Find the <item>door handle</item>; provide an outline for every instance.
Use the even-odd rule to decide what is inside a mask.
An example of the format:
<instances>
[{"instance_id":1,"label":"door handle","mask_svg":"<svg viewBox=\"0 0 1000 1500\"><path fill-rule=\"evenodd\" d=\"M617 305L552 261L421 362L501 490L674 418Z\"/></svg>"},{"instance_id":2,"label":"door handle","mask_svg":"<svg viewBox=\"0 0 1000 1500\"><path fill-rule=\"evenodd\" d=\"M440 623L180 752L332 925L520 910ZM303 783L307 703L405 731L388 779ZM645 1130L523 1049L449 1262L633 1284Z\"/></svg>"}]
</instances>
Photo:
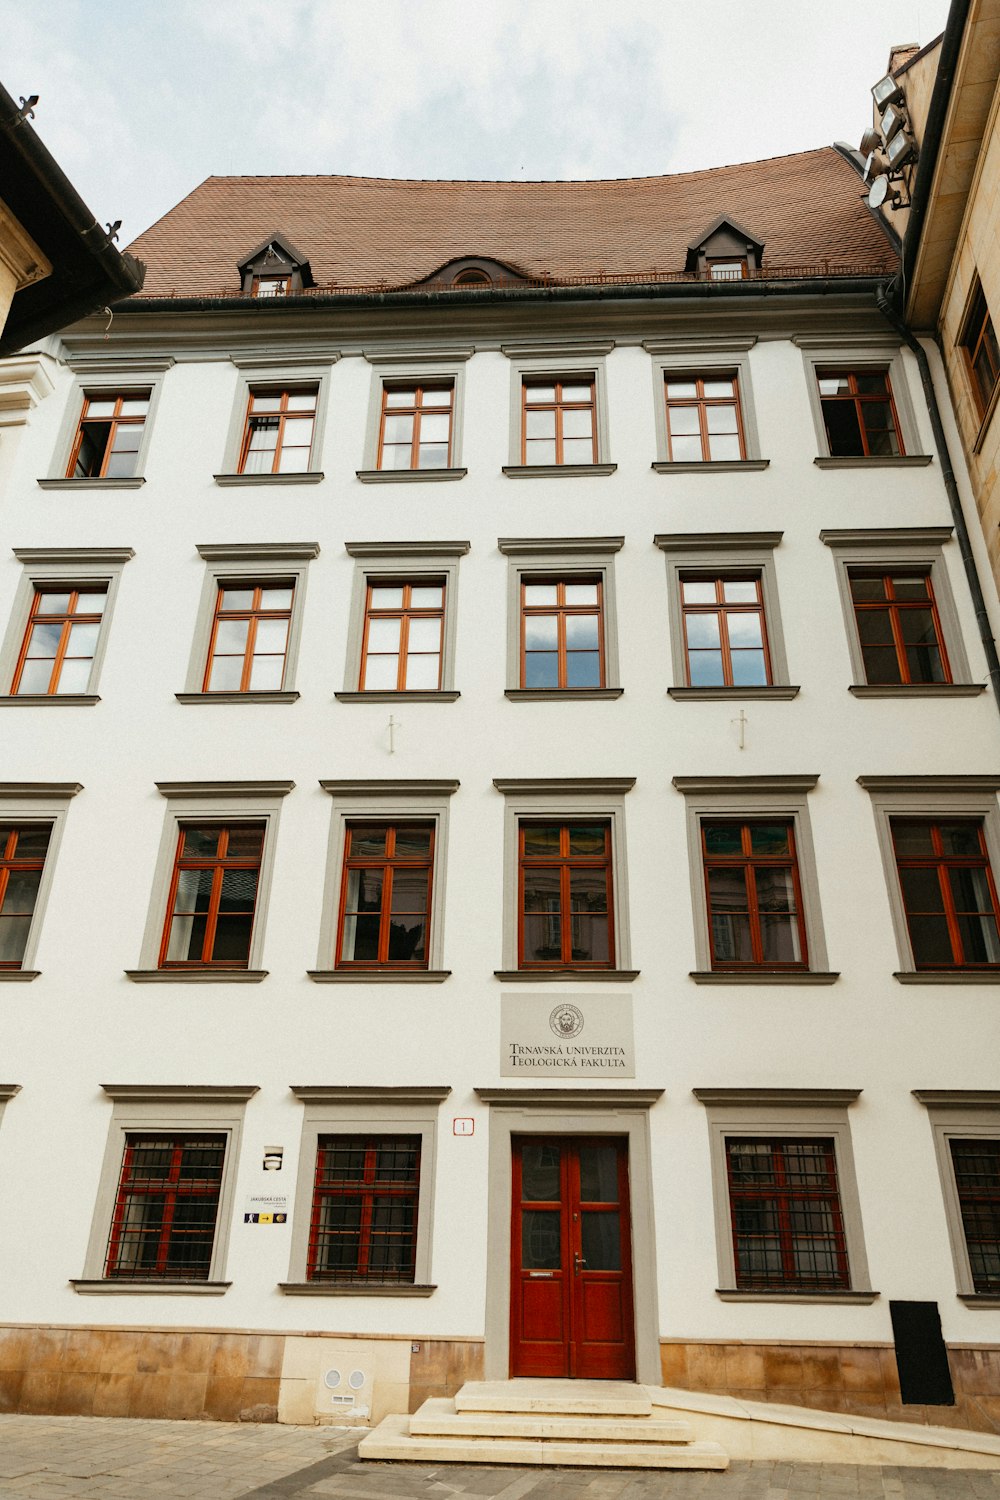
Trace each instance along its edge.
<instances>
[{"instance_id":1,"label":"door handle","mask_svg":"<svg viewBox=\"0 0 1000 1500\"><path fill-rule=\"evenodd\" d=\"M582 1269L586 1267L587 1263L585 1258L578 1252L574 1254L574 1270L576 1274L579 1274Z\"/></svg>"}]
</instances>

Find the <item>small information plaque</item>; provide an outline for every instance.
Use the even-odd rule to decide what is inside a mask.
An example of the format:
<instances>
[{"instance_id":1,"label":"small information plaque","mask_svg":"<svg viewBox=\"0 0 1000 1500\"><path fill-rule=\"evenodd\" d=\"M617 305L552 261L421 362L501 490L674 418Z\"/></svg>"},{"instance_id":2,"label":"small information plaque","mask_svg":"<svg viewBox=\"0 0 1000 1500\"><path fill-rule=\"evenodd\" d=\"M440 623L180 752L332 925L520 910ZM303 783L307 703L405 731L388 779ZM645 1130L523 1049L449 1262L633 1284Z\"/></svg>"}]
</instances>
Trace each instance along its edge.
<instances>
[{"instance_id":1,"label":"small information plaque","mask_svg":"<svg viewBox=\"0 0 1000 1500\"><path fill-rule=\"evenodd\" d=\"M251 1195L246 1198L243 1220L244 1224L283 1224L287 1222L288 1214L288 1204L287 1195Z\"/></svg>"},{"instance_id":2,"label":"small information plaque","mask_svg":"<svg viewBox=\"0 0 1000 1500\"><path fill-rule=\"evenodd\" d=\"M501 995L501 1077L537 1076L635 1078L632 1005L631 998L608 995L578 995L571 999L555 999L551 993L509 994Z\"/></svg>"}]
</instances>

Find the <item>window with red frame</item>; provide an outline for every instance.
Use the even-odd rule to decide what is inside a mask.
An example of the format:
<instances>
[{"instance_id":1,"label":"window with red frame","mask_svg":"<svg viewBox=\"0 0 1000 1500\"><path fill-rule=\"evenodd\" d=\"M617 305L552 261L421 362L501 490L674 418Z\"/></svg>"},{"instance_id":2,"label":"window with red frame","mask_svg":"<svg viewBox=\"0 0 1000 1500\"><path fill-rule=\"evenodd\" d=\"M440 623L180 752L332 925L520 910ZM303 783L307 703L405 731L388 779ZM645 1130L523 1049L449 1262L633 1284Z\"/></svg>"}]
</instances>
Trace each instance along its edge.
<instances>
[{"instance_id":1,"label":"window with red frame","mask_svg":"<svg viewBox=\"0 0 1000 1500\"><path fill-rule=\"evenodd\" d=\"M819 370L818 377L821 406L831 456L897 456L905 452L887 371L841 371Z\"/></svg>"},{"instance_id":2,"label":"window with red frame","mask_svg":"<svg viewBox=\"0 0 1000 1500\"><path fill-rule=\"evenodd\" d=\"M724 373L713 373L705 376L667 374L665 378L666 417L668 456L670 462L713 462L741 460L746 457L737 375Z\"/></svg>"},{"instance_id":3,"label":"window with red frame","mask_svg":"<svg viewBox=\"0 0 1000 1500\"><path fill-rule=\"evenodd\" d=\"M79 588L60 584L49 587L36 587L24 640L20 652L11 689L13 695L46 695L83 694L87 692L107 599L107 584L100 584Z\"/></svg>"},{"instance_id":4,"label":"window with red frame","mask_svg":"<svg viewBox=\"0 0 1000 1500\"><path fill-rule=\"evenodd\" d=\"M522 462L526 465L559 465L596 463L598 458L595 404L595 386L592 378L576 377L562 381L524 381L522 387Z\"/></svg>"},{"instance_id":5,"label":"window with red frame","mask_svg":"<svg viewBox=\"0 0 1000 1500\"><path fill-rule=\"evenodd\" d=\"M184 825L180 826L159 967L219 967L242 968L248 967L265 828L263 822L229 825Z\"/></svg>"},{"instance_id":6,"label":"window with red frame","mask_svg":"<svg viewBox=\"0 0 1000 1500\"><path fill-rule=\"evenodd\" d=\"M851 1285L833 1139L726 1139L726 1154L737 1289L757 1291L784 1289L797 1291L846 1289Z\"/></svg>"},{"instance_id":7,"label":"window with red frame","mask_svg":"<svg viewBox=\"0 0 1000 1500\"><path fill-rule=\"evenodd\" d=\"M747 822L706 820L702 824L702 835L712 967L726 969L764 967L803 968L807 966L806 937L795 845L794 826L792 820L771 819Z\"/></svg>"},{"instance_id":8,"label":"window with red frame","mask_svg":"<svg viewBox=\"0 0 1000 1500\"><path fill-rule=\"evenodd\" d=\"M240 474L268 474L309 472L318 392L317 386L292 389L254 388L250 393L238 470Z\"/></svg>"},{"instance_id":9,"label":"window with red frame","mask_svg":"<svg viewBox=\"0 0 1000 1500\"><path fill-rule=\"evenodd\" d=\"M974 820L939 821L892 817L890 822L903 902L916 969L1000 968L1000 908L981 821Z\"/></svg>"},{"instance_id":10,"label":"window with red frame","mask_svg":"<svg viewBox=\"0 0 1000 1500\"><path fill-rule=\"evenodd\" d=\"M421 1143L419 1137L359 1136L329 1136L319 1137L307 1264L308 1281L410 1282L414 1281Z\"/></svg>"},{"instance_id":11,"label":"window with red frame","mask_svg":"<svg viewBox=\"0 0 1000 1500\"><path fill-rule=\"evenodd\" d=\"M530 689L576 689L604 686L603 637L603 589L600 577L544 578L526 576L521 583L522 666L521 686Z\"/></svg>"},{"instance_id":12,"label":"window with red frame","mask_svg":"<svg viewBox=\"0 0 1000 1500\"><path fill-rule=\"evenodd\" d=\"M0 824L0 969L21 969L51 833L51 824L16 825Z\"/></svg>"},{"instance_id":13,"label":"window with red frame","mask_svg":"<svg viewBox=\"0 0 1000 1500\"><path fill-rule=\"evenodd\" d=\"M386 385L383 392L377 468L387 470L433 469L450 467L454 386L450 384Z\"/></svg>"},{"instance_id":14,"label":"window with red frame","mask_svg":"<svg viewBox=\"0 0 1000 1500\"><path fill-rule=\"evenodd\" d=\"M433 824L384 824L366 823L347 825L340 911L337 967L394 968L427 968L431 887L434 846Z\"/></svg>"},{"instance_id":15,"label":"window with red frame","mask_svg":"<svg viewBox=\"0 0 1000 1500\"><path fill-rule=\"evenodd\" d=\"M84 396L81 415L66 474L70 478L124 478L135 476L144 425L148 414L151 392L147 389L133 392L95 392Z\"/></svg>"},{"instance_id":16,"label":"window with red frame","mask_svg":"<svg viewBox=\"0 0 1000 1500\"><path fill-rule=\"evenodd\" d=\"M527 969L571 967L614 968L614 955L611 828L607 822L523 822L519 826L519 967Z\"/></svg>"},{"instance_id":17,"label":"window with red frame","mask_svg":"<svg viewBox=\"0 0 1000 1500\"><path fill-rule=\"evenodd\" d=\"M219 586L204 683L205 692L236 691L243 692L278 691L283 685L294 588L292 582L281 580L226 582Z\"/></svg>"},{"instance_id":18,"label":"window with red frame","mask_svg":"<svg viewBox=\"0 0 1000 1500\"><path fill-rule=\"evenodd\" d=\"M757 686L769 684L771 679L761 575L709 577L703 574L681 574L681 588L688 684L692 686Z\"/></svg>"},{"instance_id":19,"label":"window with red frame","mask_svg":"<svg viewBox=\"0 0 1000 1500\"><path fill-rule=\"evenodd\" d=\"M210 1276L226 1147L225 1134L186 1134L128 1133L107 1251L104 1278L118 1280L205 1281Z\"/></svg>"},{"instance_id":20,"label":"window with red frame","mask_svg":"<svg viewBox=\"0 0 1000 1500\"><path fill-rule=\"evenodd\" d=\"M958 340L959 346L964 349L972 382L973 391L980 418L985 417L1000 377L1000 347L982 287L977 277L975 291Z\"/></svg>"},{"instance_id":21,"label":"window with red frame","mask_svg":"<svg viewBox=\"0 0 1000 1500\"><path fill-rule=\"evenodd\" d=\"M360 682L361 690L405 691L424 690L436 691L441 685L441 672L445 595L444 579L429 579L370 581L367 588Z\"/></svg>"},{"instance_id":22,"label":"window with red frame","mask_svg":"<svg viewBox=\"0 0 1000 1500\"><path fill-rule=\"evenodd\" d=\"M951 1138L950 1146L966 1244L975 1292L994 1294L1000 1293L1000 1140L981 1138L959 1139Z\"/></svg>"},{"instance_id":23,"label":"window with red frame","mask_svg":"<svg viewBox=\"0 0 1000 1500\"><path fill-rule=\"evenodd\" d=\"M950 682L951 677L929 571L897 569L890 572L851 568L848 574L867 684L892 684Z\"/></svg>"}]
</instances>

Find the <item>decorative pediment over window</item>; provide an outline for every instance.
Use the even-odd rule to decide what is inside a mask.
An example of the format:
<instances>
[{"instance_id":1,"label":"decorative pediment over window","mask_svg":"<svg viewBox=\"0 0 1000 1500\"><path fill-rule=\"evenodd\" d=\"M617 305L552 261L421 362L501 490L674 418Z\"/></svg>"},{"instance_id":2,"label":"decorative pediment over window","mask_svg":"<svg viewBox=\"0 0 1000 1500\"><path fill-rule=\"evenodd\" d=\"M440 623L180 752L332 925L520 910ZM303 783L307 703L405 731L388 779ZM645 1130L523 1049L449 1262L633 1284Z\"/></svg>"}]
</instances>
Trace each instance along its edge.
<instances>
[{"instance_id":1,"label":"decorative pediment over window","mask_svg":"<svg viewBox=\"0 0 1000 1500\"><path fill-rule=\"evenodd\" d=\"M412 284L416 286L431 284L458 287L487 287L499 283L504 285L523 284L526 279L523 273L505 264L491 258L470 256L455 259L446 263L428 276Z\"/></svg>"},{"instance_id":2,"label":"decorative pediment over window","mask_svg":"<svg viewBox=\"0 0 1000 1500\"><path fill-rule=\"evenodd\" d=\"M285 236L276 232L266 238L250 251L237 265L244 293L261 298L271 298L291 295L315 284L309 261Z\"/></svg>"},{"instance_id":3,"label":"decorative pediment over window","mask_svg":"<svg viewBox=\"0 0 1000 1500\"><path fill-rule=\"evenodd\" d=\"M726 216L720 216L708 226L703 235L688 246L685 269L707 279L724 280L742 280L748 272L761 268L764 244L736 221Z\"/></svg>"}]
</instances>

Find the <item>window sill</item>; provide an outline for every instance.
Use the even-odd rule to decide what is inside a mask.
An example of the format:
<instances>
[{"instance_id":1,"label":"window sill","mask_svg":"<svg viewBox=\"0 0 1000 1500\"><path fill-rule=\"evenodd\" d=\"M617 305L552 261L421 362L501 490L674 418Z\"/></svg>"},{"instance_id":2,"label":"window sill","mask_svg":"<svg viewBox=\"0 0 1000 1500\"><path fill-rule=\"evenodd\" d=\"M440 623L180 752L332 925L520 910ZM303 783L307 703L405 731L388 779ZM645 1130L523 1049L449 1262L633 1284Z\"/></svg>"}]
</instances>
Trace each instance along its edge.
<instances>
[{"instance_id":1,"label":"window sill","mask_svg":"<svg viewBox=\"0 0 1000 1500\"><path fill-rule=\"evenodd\" d=\"M93 706L100 702L99 694L11 694L9 695L0 695L0 707L20 707L57 706Z\"/></svg>"},{"instance_id":2,"label":"window sill","mask_svg":"<svg viewBox=\"0 0 1000 1500\"><path fill-rule=\"evenodd\" d=\"M983 970L967 969L949 969L894 972L893 978L902 984L1000 984L1000 965L996 968Z\"/></svg>"},{"instance_id":3,"label":"window sill","mask_svg":"<svg viewBox=\"0 0 1000 1500\"><path fill-rule=\"evenodd\" d=\"M981 683L930 683L926 684L853 684L848 688L851 694L860 698L923 698L946 697L969 697L978 696L986 690L986 685Z\"/></svg>"},{"instance_id":4,"label":"window sill","mask_svg":"<svg viewBox=\"0 0 1000 1500\"><path fill-rule=\"evenodd\" d=\"M176 693L175 697L181 704L270 704L295 703L300 697L298 690L279 691L259 691L181 692Z\"/></svg>"},{"instance_id":5,"label":"window sill","mask_svg":"<svg viewBox=\"0 0 1000 1500\"><path fill-rule=\"evenodd\" d=\"M356 471L356 478L363 483L386 483L401 482L406 483L436 481L454 481L463 479L468 473L467 467L454 468L397 470L387 470L373 469Z\"/></svg>"},{"instance_id":6,"label":"window sill","mask_svg":"<svg viewBox=\"0 0 1000 1500\"><path fill-rule=\"evenodd\" d=\"M801 688L797 685L760 685L746 687L712 686L690 687L691 686L672 687L667 690L668 696L679 701L744 700L791 700L798 696Z\"/></svg>"},{"instance_id":7,"label":"window sill","mask_svg":"<svg viewBox=\"0 0 1000 1500\"><path fill-rule=\"evenodd\" d=\"M594 701L620 698L625 690L621 688L605 687L603 688L568 689L543 689L511 688L505 689L505 696L512 701L553 701L566 702L575 700L580 701Z\"/></svg>"},{"instance_id":8,"label":"window sill","mask_svg":"<svg viewBox=\"0 0 1000 1500\"><path fill-rule=\"evenodd\" d=\"M838 981L840 972L795 970L784 970L760 968L753 970L727 971L690 971L689 975L695 983L709 985L828 985Z\"/></svg>"},{"instance_id":9,"label":"window sill","mask_svg":"<svg viewBox=\"0 0 1000 1500\"><path fill-rule=\"evenodd\" d=\"M7 982L31 982L40 976L41 971L24 969L0 968L0 983Z\"/></svg>"},{"instance_id":10,"label":"window sill","mask_svg":"<svg viewBox=\"0 0 1000 1500\"><path fill-rule=\"evenodd\" d=\"M974 1293L968 1294L958 1293L957 1298L970 1308L978 1308L991 1309L1000 1308L1000 1293Z\"/></svg>"},{"instance_id":11,"label":"window sill","mask_svg":"<svg viewBox=\"0 0 1000 1500\"><path fill-rule=\"evenodd\" d=\"M534 465L507 465L502 467L502 472L506 477L518 479L527 478L608 476L616 471L618 465L611 463L598 463L594 464Z\"/></svg>"},{"instance_id":12,"label":"window sill","mask_svg":"<svg viewBox=\"0 0 1000 1500\"><path fill-rule=\"evenodd\" d=\"M123 1295L202 1295L219 1296L225 1294L233 1283L226 1281L185 1282L141 1280L70 1279L70 1285L78 1294Z\"/></svg>"},{"instance_id":13,"label":"window sill","mask_svg":"<svg viewBox=\"0 0 1000 1500\"><path fill-rule=\"evenodd\" d=\"M437 1285L408 1283L387 1284L379 1283L294 1282L290 1283L278 1283L278 1288L284 1295L299 1296L410 1297L430 1297L437 1289Z\"/></svg>"},{"instance_id":14,"label":"window sill","mask_svg":"<svg viewBox=\"0 0 1000 1500\"><path fill-rule=\"evenodd\" d=\"M861 1305L869 1305L882 1295L876 1291L833 1290L827 1291L797 1291L793 1289L779 1289L763 1291L747 1291L732 1289L716 1289L716 1296L723 1302L749 1302L778 1303L788 1302L813 1304L834 1303Z\"/></svg>"},{"instance_id":15,"label":"window sill","mask_svg":"<svg viewBox=\"0 0 1000 1500\"><path fill-rule=\"evenodd\" d=\"M884 467L907 468L928 466L933 460L932 455L888 455L884 456L868 455L833 456L817 456L814 460L814 464L821 469L862 469Z\"/></svg>"},{"instance_id":16,"label":"window sill","mask_svg":"<svg viewBox=\"0 0 1000 1500\"><path fill-rule=\"evenodd\" d=\"M335 692L334 697L337 701L351 703L360 702L383 703L406 702L454 702L461 696L459 690L442 690L356 690Z\"/></svg>"},{"instance_id":17,"label":"window sill","mask_svg":"<svg viewBox=\"0 0 1000 1500\"><path fill-rule=\"evenodd\" d=\"M381 969L340 969L307 971L307 977L316 983L352 983L359 984L382 983L441 983L451 976L452 971L425 969L399 970Z\"/></svg>"},{"instance_id":18,"label":"window sill","mask_svg":"<svg viewBox=\"0 0 1000 1500\"><path fill-rule=\"evenodd\" d=\"M308 471L297 473L241 474L216 474L212 476L217 485L227 487L253 486L271 484L316 484L324 480L325 474L321 471Z\"/></svg>"},{"instance_id":19,"label":"window sill","mask_svg":"<svg viewBox=\"0 0 1000 1500\"><path fill-rule=\"evenodd\" d=\"M765 459L745 459L741 460L688 462L652 462L651 469L659 474L711 472L717 473L734 472L758 472L768 469L770 461Z\"/></svg>"},{"instance_id":20,"label":"window sill","mask_svg":"<svg viewBox=\"0 0 1000 1500\"><path fill-rule=\"evenodd\" d=\"M49 490L100 489L122 490L139 488L146 482L143 476L129 476L131 477L105 478L86 477L78 478L41 478L37 480L39 487Z\"/></svg>"},{"instance_id":21,"label":"window sill","mask_svg":"<svg viewBox=\"0 0 1000 1500\"><path fill-rule=\"evenodd\" d=\"M139 983L259 983L267 977L269 971L249 969L193 968L143 969L123 971L129 980Z\"/></svg>"},{"instance_id":22,"label":"window sill","mask_svg":"<svg viewBox=\"0 0 1000 1500\"><path fill-rule=\"evenodd\" d=\"M494 971L495 977L504 982L546 983L559 982L579 983L584 982L606 983L611 982L630 983L640 975L640 970L607 969L603 970L579 967L567 967L562 969L506 970Z\"/></svg>"}]
</instances>

